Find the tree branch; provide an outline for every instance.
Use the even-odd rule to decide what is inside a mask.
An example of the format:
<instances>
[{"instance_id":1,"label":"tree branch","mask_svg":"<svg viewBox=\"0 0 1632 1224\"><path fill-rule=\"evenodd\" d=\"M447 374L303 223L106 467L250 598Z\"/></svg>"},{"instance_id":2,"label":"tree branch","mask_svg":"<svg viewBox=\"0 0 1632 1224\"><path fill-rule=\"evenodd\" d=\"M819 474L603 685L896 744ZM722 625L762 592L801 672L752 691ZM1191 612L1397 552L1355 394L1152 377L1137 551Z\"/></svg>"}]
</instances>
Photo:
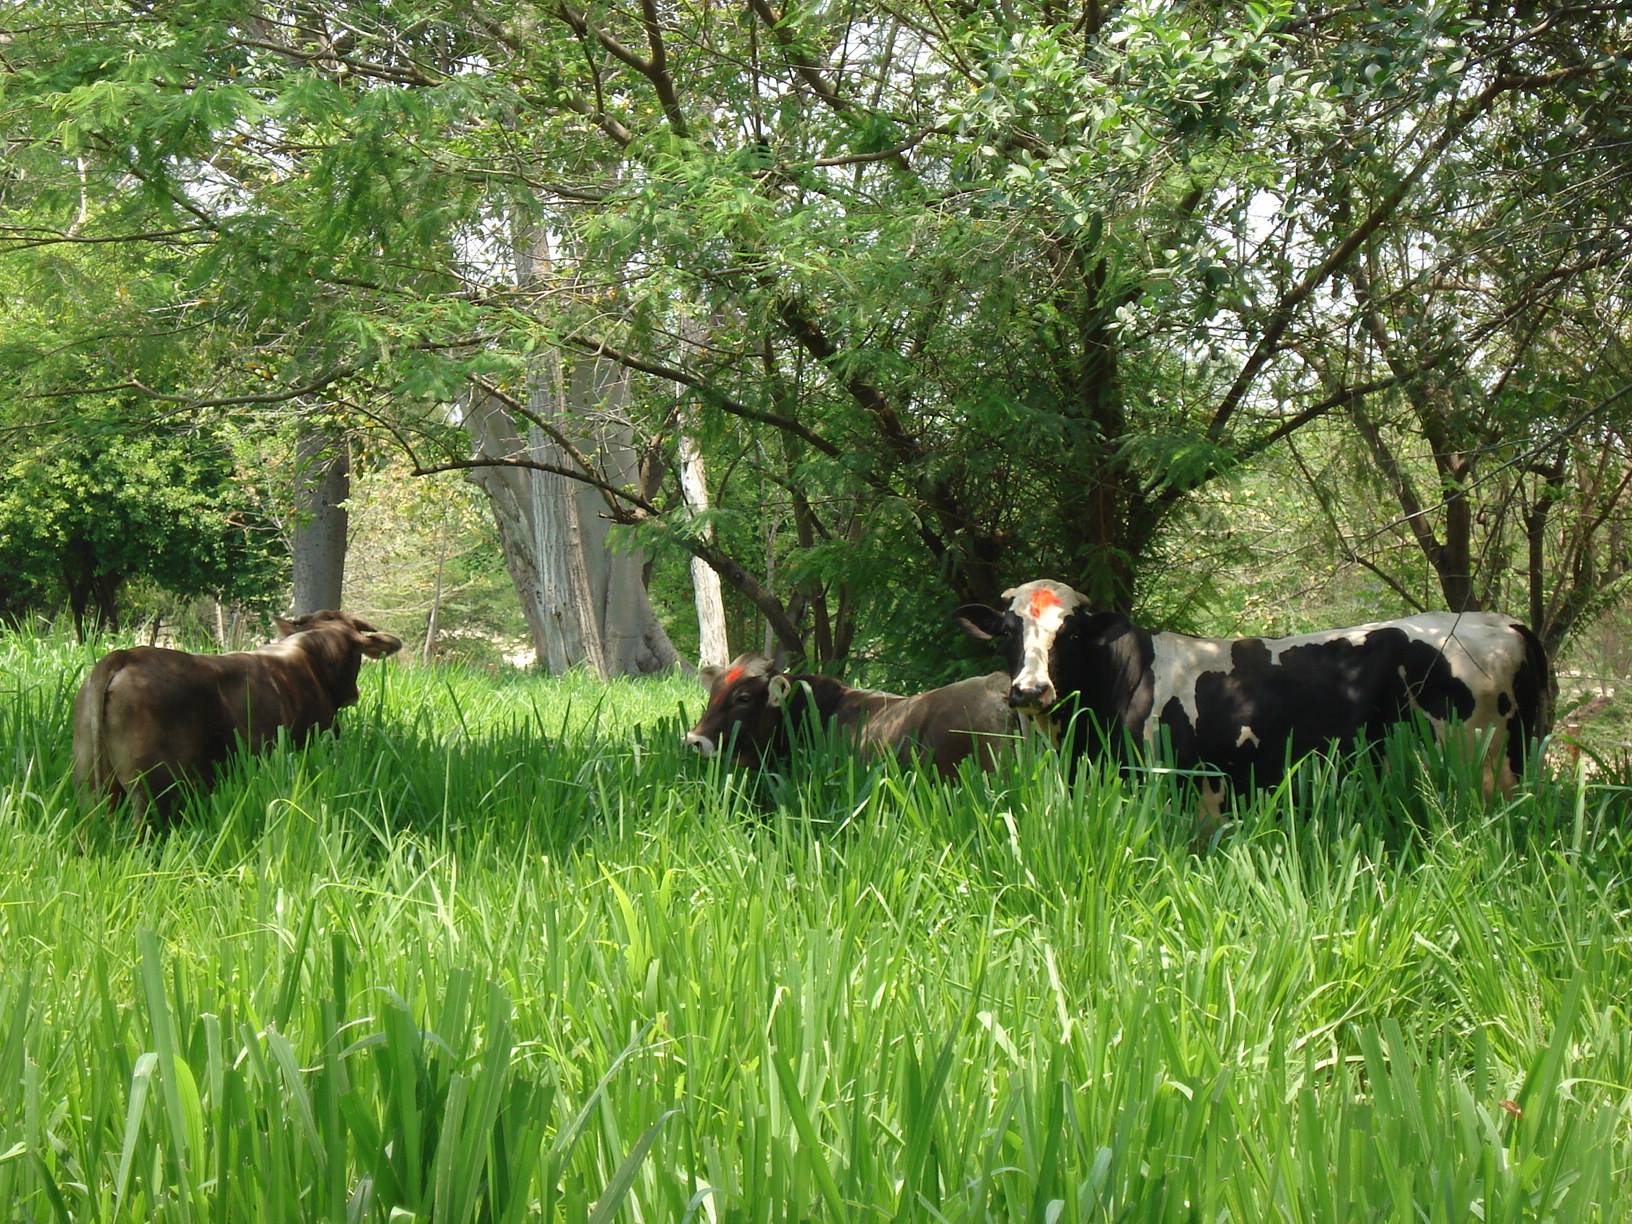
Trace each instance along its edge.
<instances>
[{"instance_id":1,"label":"tree branch","mask_svg":"<svg viewBox=\"0 0 1632 1224\"><path fill-rule=\"evenodd\" d=\"M0 226L0 243L12 251L66 243L88 245L133 242L161 242L179 236L213 232L213 227L195 225L127 234L100 236L82 236L73 233L42 230L32 227Z\"/></svg>"},{"instance_id":2,"label":"tree branch","mask_svg":"<svg viewBox=\"0 0 1632 1224\"><path fill-rule=\"evenodd\" d=\"M855 118L854 108L826 82L817 63L798 49L785 19L777 16L766 0L748 0L748 6L770 32L784 52L791 67L825 105L845 118Z\"/></svg>"},{"instance_id":3,"label":"tree branch","mask_svg":"<svg viewBox=\"0 0 1632 1224\"><path fill-rule=\"evenodd\" d=\"M1257 377L1272 356L1298 308L1337 271L1344 267L1359 249L1393 215L1410 191L1450 144L1462 134L1508 86L1498 77L1458 114L1454 115L1402 178L1383 197L1370 213L1320 262L1280 299L1269 315L1263 334L1214 412L1206 437L1215 443L1221 440L1230 421Z\"/></svg>"},{"instance_id":4,"label":"tree branch","mask_svg":"<svg viewBox=\"0 0 1632 1224\"><path fill-rule=\"evenodd\" d=\"M472 384L533 424L554 441L582 471L587 478L585 482L599 488L608 502L609 509L617 510L608 492L617 488L596 475L596 469L564 432L532 410L527 404L481 376L472 374L471 379ZM629 495L620 492L619 496L630 501Z\"/></svg>"},{"instance_id":5,"label":"tree branch","mask_svg":"<svg viewBox=\"0 0 1632 1224\"><path fill-rule=\"evenodd\" d=\"M673 79L668 70L666 52L662 38L656 0L642 0L642 17L651 54L645 74L656 92L668 123L675 136L684 139L690 135L680 106Z\"/></svg>"},{"instance_id":6,"label":"tree branch","mask_svg":"<svg viewBox=\"0 0 1632 1224\"><path fill-rule=\"evenodd\" d=\"M626 368L678 383L696 390L704 402L731 415L771 426L799 437L830 458L843 458L846 452L802 423L790 417L753 408L724 394L699 376L681 368L636 356L613 347L607 341L577 333L562 337L563 343L581 352L604 357Z\"/></svg>"}]
</instances>

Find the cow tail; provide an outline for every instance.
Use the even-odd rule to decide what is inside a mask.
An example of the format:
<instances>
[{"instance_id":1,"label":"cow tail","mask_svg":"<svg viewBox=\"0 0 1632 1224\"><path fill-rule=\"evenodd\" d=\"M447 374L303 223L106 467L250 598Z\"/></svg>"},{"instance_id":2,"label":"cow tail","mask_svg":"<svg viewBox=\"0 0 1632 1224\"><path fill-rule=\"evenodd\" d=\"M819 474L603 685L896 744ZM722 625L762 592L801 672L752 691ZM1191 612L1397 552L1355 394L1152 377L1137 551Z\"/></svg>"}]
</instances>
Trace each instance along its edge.
<instances>
[{"instance_id":1,"label":"cow tail","mask_svg":"<svg viewBox=\"0 0 1632 1224\"><path fill-rule=\"evenodd\" d=\"M1535 675L1537 694L1535 708L1526 720L1527 738L1539 740L1552 730L1558 691L1557 680L1544 645L1532 630L1521 624L1515 626L1525 643L1525 667Z\"/></svg>"},{"instance_id":2,"label":"cow tail","mask_svg":"<svg viewBox=\"0 0 1632 1224\"><path fill-rule=\"evenodd\" d=\"M105 729L107 697L112 681L125 665L123 653L108 656L103 662L108 666L90 695L89 710L89 785L95 794L105 793L113 775L112 763L105 757Z\"/></svg>"}]
</instances>

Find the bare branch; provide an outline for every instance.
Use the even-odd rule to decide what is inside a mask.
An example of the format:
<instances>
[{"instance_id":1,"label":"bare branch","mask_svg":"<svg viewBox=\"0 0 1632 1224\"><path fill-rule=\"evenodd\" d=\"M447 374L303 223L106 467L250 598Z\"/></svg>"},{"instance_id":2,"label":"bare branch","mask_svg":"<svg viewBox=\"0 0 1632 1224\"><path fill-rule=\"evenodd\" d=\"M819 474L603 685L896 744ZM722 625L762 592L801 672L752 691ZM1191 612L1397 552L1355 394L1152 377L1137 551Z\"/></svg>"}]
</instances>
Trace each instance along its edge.
<instances>
[{"instance_id":1,"label":"bare branch","mask_svg":"<svg viewBox=\"0 0 1632 1224\"><path fill-rule=\"evenodd\" d=\"M701 377L689 371L619 350L603 340L579 334L563 336L563 342L580 351L605 357L626 368L672 381L696 390L705 403L731 415L769 425L799 437L830 458L843 458L844 450L793 418L753 408L720 392Z\"/></svg>"},{"instance_id":2,"label":"bare branch","mask_svg":"<svg viewBox=\"0 0 1632 1224\"><path fill-rule=\"evenodd\" d=\"M197 225L117 235L84 236L69 232L50 231L32 227L0 226L0 243L12 251L66 243L86 245L144 242L161 242L181 236L212 232L212 227Z\"/></svg>"},{"instance_id":3,"label":"bare branch","mask_svg":"<svg viewBox=\"0 0 1632 1224\"><path fill-rule=\"evenodd\" d=\"M496 456L481 455L462 459L448 459L426 465L413 460L413 452L409 451L409 458L414 464L411 474L417 477L445 472L498 467L520 468L560 476L593 487L600 491L608 502L610 515L614 521L630 523L640 521L642 515L655 517L661 513L656 507L637 493L603 479L589 469L573 468L516 455Z\"/></svg>"},{"instance_id":4,"label":"bare branch","mask_svg":"<svg viewBox=\"0 0 1632 1224\"><path fill-rule=\"evenodd\" d=\"M1365 242L1383 226L1434 162L1507 88L1499 77L1457 114L1452 117L1416 161L1356 227L1316 266L1281 297L1269 316L1262 336L1215 410L1206 434L1212 442L1221 440L1230 421L1264 366L1272 357L1299 307L1336 272L1344 267Z\"/></svg>"}]
</instances>

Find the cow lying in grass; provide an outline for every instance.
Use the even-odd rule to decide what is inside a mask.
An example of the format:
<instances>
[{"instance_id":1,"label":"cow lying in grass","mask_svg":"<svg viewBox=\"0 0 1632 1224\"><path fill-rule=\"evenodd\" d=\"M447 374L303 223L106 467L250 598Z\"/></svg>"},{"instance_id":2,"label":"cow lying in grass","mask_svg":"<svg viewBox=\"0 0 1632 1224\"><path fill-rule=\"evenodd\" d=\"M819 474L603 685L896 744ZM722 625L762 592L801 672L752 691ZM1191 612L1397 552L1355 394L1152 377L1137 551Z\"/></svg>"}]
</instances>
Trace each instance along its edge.
<instances>
[{"instance_id":1,"label":"cow lying in grass","mask_svg":"<svg viewBox=\"0 0 1632 1224\"><path fill-rule=\"evenodd\" d=\"M707 758L734 739L735 756L743 764L785 759L789 750L789 729L801 727L810 716L856 743L866 757L893 755L904 763L916 753L945 777L955 774L959 762L973 754L983 768L990 768L997 754L1016 732L1016 720L1006 701L1010 677L999 671L910 696L852 688L824 675L777 673L765 657L743 654L727 667L705 667L699 675L711 694L705 712L684 741Z\"/></svg>"},{"instance_id":2,"label":"cow lying in grass","mask_svg":"<svg viewBox=\"0 0 1632 1224\"><path fill-rule=\"evenodd\" d=\"M74 770L77 781L93 794L106 794L115 802L128 793L138 819L145 818L150 802L168 816L181 780L209 787L217 766L241 743L254 752L265 748L283 728L296 743L332 726L337 710L358 701L357 677L363 656L386 657L401 648L400 639L342 611L322 611L290 621L279 618L280 639L252 652L203 655L152 647L115 650L98 661L78 691L74 712Z\"/></svg>"},{"instance_id":3,"label":"cow lying in grass","mask_svg":"<svg viewBox=\"0 0 1632 1224\"><path fill-rule=\"evenodd\" d=\"M1012 681L1008 702L1058 737L1071 724L1071 752L1081 753L1101 734L1110 752L1167 738L1178 767L1208 771L1201 784L1204 831L1217 821L1228 789L1276 784L1289 761L1334 744L1346 750L1359 741L1378 743L1391 726L1424 714L1442 741L1452 724L1470 746L1489 734L1482 763L1487 790L1511 788L1531 743L1549 730L1555 683L1542 644L1523 624L1499 614L1441 612L1284 638L1202 638L1142 629L1118 614L1091 611L1084 596L1062 583L1039 579L1004 592L1004 606L965 605L954 614L967 633L1002 643Z\"/></svg>"}]
</instances>

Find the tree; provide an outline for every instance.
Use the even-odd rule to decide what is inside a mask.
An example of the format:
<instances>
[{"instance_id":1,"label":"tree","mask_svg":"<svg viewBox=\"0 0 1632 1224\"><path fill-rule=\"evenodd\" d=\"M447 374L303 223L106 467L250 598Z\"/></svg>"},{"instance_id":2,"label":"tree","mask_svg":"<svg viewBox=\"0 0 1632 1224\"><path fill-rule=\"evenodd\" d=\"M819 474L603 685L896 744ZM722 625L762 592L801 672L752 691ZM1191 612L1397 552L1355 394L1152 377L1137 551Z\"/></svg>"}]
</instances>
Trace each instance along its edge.
<instances>
[{"instance_id":1,"label":"tree","mask_svg":"<svg viewBox=\"0 0 1632 1224\"><path fill-rule=\"evenodd\" d=\"M565 379L546 361L531 387L526 415L532 422L523 440L505 403L491 394L472 403L465 420L475 442L475 460L466 462L472 478L489 496L508 568L523 606L540 663L554 675L583 664L603 676L647 673L671 667L678 658L647 599L640 555L632 550L613 550L602 492L563 473L587 469L584 451L600 455L602 465L622 461L612 473L628 481L633 463L626 431L618 419L628 379L615 367L585 358L577 361Z\"/></svg>"},{"instance_id":2,"label":"tree","mask_svg":"<svg viewBox=\"0 0 1632 1224\"><path fill-rule=\"evenodd\" d=\"M350 458L347 440L303 421L298 428L295 456L295 509L291 546L293 569L293 613L298 616L341 607L348 534L348 516L346 506L350 485Z\"/></svg>"},{"instance_id":3,"label":"tree","mask_svg":"<svg viewBox=\"0 0 1632 1224\"><path fill-rule=\"evenodd\" d=\"M528 633L503 560L486 496L458 473L414 480L403 457L393 448L374 448L355 455L356 469L348 502L349 542L345 594L347 607L411 640L422 633L417 650L424 661L449 658L495 664L514 653L518 640L525 641Z\"/></svg>"},{"instance_id":4,"label":"tree","mask_svg":"<svg viewBox=\"0 0 1632 1224\"><path fill-rule=\"evenodd\" d=\"M700 558L765 619L787 652L833 666L884 642L927 640L927 612L1045 572L1066 577L1108 606L1128 607L1160 567L1177 517L1200 489L1326 418L1355 425L1396 408L1380 399L1469 353L1499 314L1443 311L1444 343L1395 347L1396 364L1335 360L1329 341L1365 330L1354 273L1393 277L1386 254L1429 232L1454 236L1432 262L1442 281L1487 277L1485 239L1542 243L1567 192L1540 171L1520 189L1492 175L1504 155L1598 131L1579 164L1606 200L1623 182L1613 152L1628 109L1628 19L1603 5L1088 6L832 5L786 10L755 0L740 14L619 4L527 8L274 10L253 19L213 2L127 24L79 21L83 0L55 0L9 43L19 160L35 181L116 203L28 231L28 242L152 244L173 256L209 300L188 309L228 359L170 394L191 407L336 395L377 420L430 472L471 458L447 425L447 405L497 391L520 440L540 353L583 354L627 371L627 428L641 467L574 444L543 465L586 486L651 549ZM557 234L571 261L546 283L513 277L493 252L518 227ZM682 393L715 485L702 532L681 485ZM1552 264L1548 290L1577 292L1624 249L1624 233L1605 227L1598 250ZM526 446L485 460L539 471Z\"/></svg>"},{"instance_id":5,"label":"tree","mask_svg":"<svg viewBox=\"0 0 1632 1224\"><path fill-rule=\"evenodd\" d=\"M1356 475L1385 498L1391 513L1348 514L1348 550L1409 600L1462 609L1503 606L1525 616L1555 649L1629 570L1623 527L1629 509L1626 434L1632 422L1632 371L1626 341L1632 308L1623 273L1632 257L1632 166L1622 150L1631 127L1626 97L1606 94L1594 68L1604 63L1602 36L1582 43L1553 14L1537 18L1528 38L1501 49L1489 89L1507 79L1549 77L1549 88L1535 96L1523 91L1479 118L1478 137L1447 148L1398 211L1396 224L1367 244L1339 275L1344 292L1323 312L1321 328L1295 340L1304 366L1331 392L1371 383L1378 390L1350 400L1348 416L1366 473ZM1326 210L1337 219L1390 190L1389 163L1371 156L1358 134L1379 125L1352 99L1344 111L1354 157ZM1421 566L1432 579L1433 594L1413 593L1405 575ZM1408 111L1383 130L1404 133L1416 116ZM1397 539L1413 554L1408 563L1384 550ZM1626 33L1624 18L1597 31Z\"/></svg>"},{"instance_id":6,"label":"tree","mask_svg":"<svg viewBox=\"0 0 1632 1224\"><path fill-rule=\"evenodd\" d=\"M12 577L2 612L13 617L30 610L48 611L66 602L82 641L90 624L109 632L120 627L120 592L132 581L142 577L181 597L213 596L262 603L281 583L273 530L255 512L235 480L229 450L187 436L130 436L81 420L77 429L13 448L0 477L0 570Z\"/></svg>"},{"instance_id":7,"label":"tree","mask_svg":"<svg viewBox=\"0 0 1632 1224\"><path fill-rule=\"evenodd\" d=\"M689 560L699 631L699 663L703 666L725 666L732 657L729 648L723 597L718 573L702 559L694 556ZM676 438L682 493L688 506L699 515L706 515L710 507L705 464L701 448L692 432L682 425ZM711 529L705 523L701 528L705 539L712 539Z\"/></svg>"}]
</instances>

